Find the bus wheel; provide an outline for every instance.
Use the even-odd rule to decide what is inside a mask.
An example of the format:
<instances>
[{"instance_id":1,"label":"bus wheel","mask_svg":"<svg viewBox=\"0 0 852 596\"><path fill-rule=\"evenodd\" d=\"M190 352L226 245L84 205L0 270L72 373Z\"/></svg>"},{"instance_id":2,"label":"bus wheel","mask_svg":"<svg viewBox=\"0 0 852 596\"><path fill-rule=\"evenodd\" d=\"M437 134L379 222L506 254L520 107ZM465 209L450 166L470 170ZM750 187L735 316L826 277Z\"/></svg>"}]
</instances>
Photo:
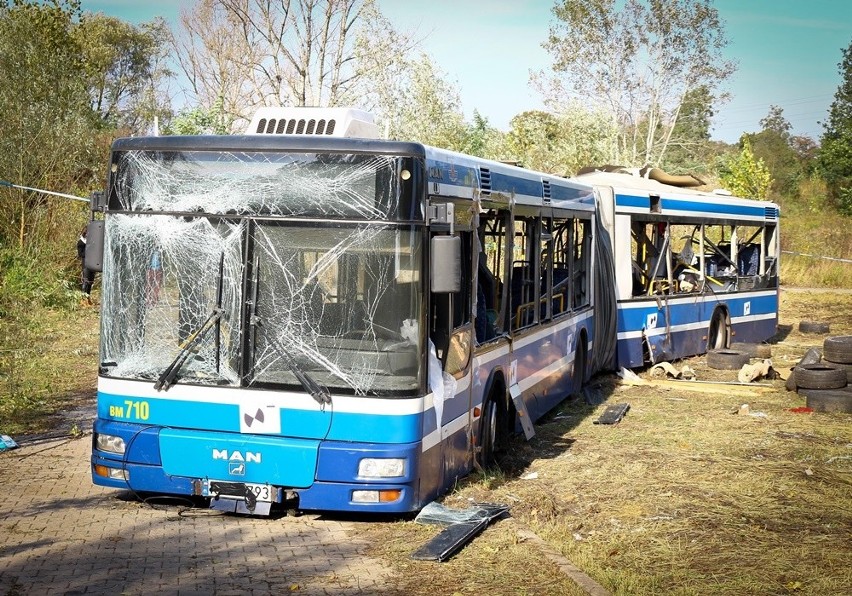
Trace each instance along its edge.
<instances>
[{"instance_id":1,"label":"bus wheel","mask_svg":"<svg viewBox=\"0 0 852 596\"><path fill-rule=\"evenodd\" d=\"M484 406L481 421L479 460L480 466L484 469L496 466L496 456L498 449L498 409L496 401L493 396L489 396Z\"/></svg>"},{"instance_id":2,"label":"bus wheel","mask_svg":"<svg viewBox=\"0 0 852 596\"><path fill-rule=\"evenodd\" d=\"M717 310L712 317L708 332L708 337L707 350L720 350L728 347L728 333L725 318L725 313L721 310Z\"/></svg>"},{"instance_id":3,"label":"bus wheel","mask_svg":"<svg viewBox=\"0 0 852 596\"><path fill-rule=\"evenodd\" d=\"M575 352L573 376L572 383L573 383L572 392L575 395L581 395L582 389L585 381L586 359L586 355L585 342L581 340L578 344Z\"/></svg>"}]
</instances>

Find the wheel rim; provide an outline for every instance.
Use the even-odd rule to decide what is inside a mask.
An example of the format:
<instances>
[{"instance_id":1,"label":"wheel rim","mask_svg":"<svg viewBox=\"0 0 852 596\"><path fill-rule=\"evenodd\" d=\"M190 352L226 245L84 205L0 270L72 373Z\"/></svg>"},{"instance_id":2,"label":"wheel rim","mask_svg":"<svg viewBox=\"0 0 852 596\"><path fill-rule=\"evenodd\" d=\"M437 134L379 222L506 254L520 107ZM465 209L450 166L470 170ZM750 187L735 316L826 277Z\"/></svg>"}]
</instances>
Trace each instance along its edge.
<instances>
[{"instance_id":1,"label":"wheel rim","mask_svg":"<svg viewBox=\"0 0 852 596\"><path fill-rule=\"evenodd\" d=\"M727 348L727 335L722 315L718 313L713 317L710 327L708 350L717 350Z\"/></svg>"},{"instance_id":2,"label":"wheel rim","mask_svg":"<svg viewBox=\"0 0 852 596\"><path fill-rule=\"evenodd\" d=\"M491 466L494 462L494 458L496 450L497 416L496 406L493 399L489 399L486 404L483 419L481 455L481 462L484 467Z\"/></svg>"}]
</instances>

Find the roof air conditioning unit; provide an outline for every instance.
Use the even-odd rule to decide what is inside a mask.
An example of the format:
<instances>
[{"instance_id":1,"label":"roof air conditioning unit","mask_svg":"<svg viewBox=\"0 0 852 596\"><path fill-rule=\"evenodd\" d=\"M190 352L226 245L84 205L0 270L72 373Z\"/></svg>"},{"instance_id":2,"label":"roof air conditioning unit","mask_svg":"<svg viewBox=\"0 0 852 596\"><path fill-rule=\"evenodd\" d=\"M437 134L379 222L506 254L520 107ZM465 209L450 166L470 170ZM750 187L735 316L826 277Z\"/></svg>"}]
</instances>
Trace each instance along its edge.
<instances>
[{"instance_id":1,"label":"roof air conditioning unit","mask_svg":"<svg viewBox=\"0 0 852 596\"><path fill-rule=\"evenodd\" d=\"M351 108L295 107L263 107L258 109L248 127L246 134L253 135L263 134L280 135L340 137L380 139L379 128L375 123L373 115L364 111Z\"/></svg>"}]
</instances>

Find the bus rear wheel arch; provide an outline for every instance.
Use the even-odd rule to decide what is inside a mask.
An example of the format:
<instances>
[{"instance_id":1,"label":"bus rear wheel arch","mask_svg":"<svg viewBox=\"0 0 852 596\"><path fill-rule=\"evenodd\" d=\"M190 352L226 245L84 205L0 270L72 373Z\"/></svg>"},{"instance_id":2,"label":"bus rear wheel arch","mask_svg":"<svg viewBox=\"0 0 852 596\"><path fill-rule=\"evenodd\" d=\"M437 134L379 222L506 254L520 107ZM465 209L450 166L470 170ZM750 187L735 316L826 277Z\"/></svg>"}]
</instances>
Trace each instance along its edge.
<instances>
[{"instance_id":1,"label":"bus rear wheel arch","mask_svg":"<svg viewBox=\"0 0 852 596\"><path fill-rule=\"evenodd\" d=\"M498 375L493 381L482 406L476 455L479 466L484 469L496 467L498 455L504 451L508 445L509 431L509 415L508 396L505 383L502 377Z\"/></svg>"}]
</instances>

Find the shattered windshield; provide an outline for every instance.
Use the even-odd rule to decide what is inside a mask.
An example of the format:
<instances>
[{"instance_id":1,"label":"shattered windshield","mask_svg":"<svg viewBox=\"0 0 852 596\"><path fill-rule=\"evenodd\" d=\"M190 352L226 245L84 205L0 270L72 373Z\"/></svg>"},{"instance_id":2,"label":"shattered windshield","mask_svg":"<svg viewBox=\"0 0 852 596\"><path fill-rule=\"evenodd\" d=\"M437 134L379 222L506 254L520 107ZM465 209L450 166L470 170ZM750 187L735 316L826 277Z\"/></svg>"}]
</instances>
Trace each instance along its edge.
<instances>
[{"instance_id":1,"label":"shattered windshield","mask_svg":"<svg viewBox=\"0 0 852 596\"><path fill-rule=\"evenodd\" d=\"M159 391L181 383L280 388L305 392L305 380L313 387L356 395L404 395L417 391L422 383L423 344L422 227L388 221L398 216L400 205L413 202L405 158L376 155L145 151L121 151L113 161L109 210L105 231L102 318L101 373L108 376L151 381Z\"/></svg>"},{"instance_id":2,"label":"shattered windshield","mask_svg":"<svg viewBox=\"0 0 852 596\"><path fill-rule=\"evenodd\" d=\"M291 359L321 385L333 390L363 395L370 394L386 395L416 391L421 381L422 339L418 321L422 319L421 256L421 234L415 227L400 228L365 224L357 226L297 226L265 223L254 230L253 241L256 268L252 285L256 307L252 317L252 384L298 386L298 381L289 364Z\"/></svg>"},{"instance_id":3,"label":"shattered windshield","mask_svg":"<svg viewBox=\"0 0 852 596\"><path fill-rule=\"evenodd\" d=\"M113 166L115 173L111 179L110 210L200 212L212 214L276 215L385 220L396 218L399 213L408 211L410 193L401 193L398 186L404 182L395 173L402 162L401 158L381 155L202 151L127 151L118 153Z\"/></svg>"},{"instance_id":4,"label":"shattered windshield","mask_svg":"<svg viewBox=\"0 0 852 596\"><path fill-rule=\"evenodd\" d=\"M233 385L239 383L239 364L240 312L242 307L243 245L245 223L196 218L189 219L162 215L116 215L107 218L104 256L101 357L104 373L124 378L155 379L172 364L178 354L202 328L212 312L221 307L221 315L214 328L192 343L191 352L181 367L180 379L201 383Z\"/></svg>"}]
</instances>

